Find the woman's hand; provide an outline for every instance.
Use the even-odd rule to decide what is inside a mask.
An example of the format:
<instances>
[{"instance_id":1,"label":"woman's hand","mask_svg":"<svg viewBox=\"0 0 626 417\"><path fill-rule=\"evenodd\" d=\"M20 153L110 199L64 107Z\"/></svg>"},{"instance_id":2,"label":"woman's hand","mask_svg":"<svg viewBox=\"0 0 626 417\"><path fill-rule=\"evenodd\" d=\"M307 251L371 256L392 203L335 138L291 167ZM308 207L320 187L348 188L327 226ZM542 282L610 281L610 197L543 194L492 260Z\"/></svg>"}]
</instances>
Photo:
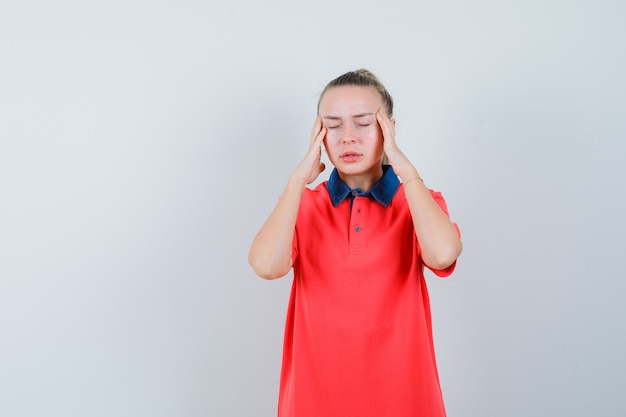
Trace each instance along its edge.
<instances>
[{"instance_id":1,"label":"woman's hand","mask_svg":"<svg viewBox=\"0 0 626 417\"><path fill-rule=\"evenodd\" d=\"M447 215L435 201L430 192L424 184L416 169L399 148L395 139L395 124L381 108L375 113L382 131L384 143L383 148L395 173L402 179L405 194L411 213L415 230L420 246L423 259L426 265L437 270L445 269L453 263L462 251L462 245L457 230L451 222Z\"/></svg>"},{"instance_id":2,"label":"woman's hand","mask_svg":"<svg viewBox=\"0 0 626 417\"><path fill-rule=\"evenodd\" d=\"M307 184L312 183L325 168L321 160L321 147L327 130L323 127L321 117L318 116L315 121L310 140L310 146L305 156L291 176L284 191L272 212L253 240L248 257L248 261L257 274L266 279L274 279L286 275L292 267L293 261L292 257L293 241L297 216L303 192Z\"/></svg>"},{"instance_id":3,"label":"woman's hand","mask_svg":"<svg viewBox=\"0 0 626 417\"><path fill-rule=\"evenodd\" d=\"M384 110L381 107L376 113L376 117L381 129L383 137L383 148L386 155L396 174L404 181L414 177L419 177L415 168L409 160L400 149L396 142L395 133L395 120L391 120Z\"/></svg>"},{"instance_id":4,"label":"woman's hand","mask_svg":"<svg viewBox=\"0 0 626 417\"><path fill-rule=\"evenodd\" d=\"M327 129L323 126L321 116L318 115L314 123L310 139L310 146L305 156L296 169L293 175L305 181L305 184L309 184L313 182L325 168L325 164L321 160L321 148Z\"/></svg>"}]
</instances>

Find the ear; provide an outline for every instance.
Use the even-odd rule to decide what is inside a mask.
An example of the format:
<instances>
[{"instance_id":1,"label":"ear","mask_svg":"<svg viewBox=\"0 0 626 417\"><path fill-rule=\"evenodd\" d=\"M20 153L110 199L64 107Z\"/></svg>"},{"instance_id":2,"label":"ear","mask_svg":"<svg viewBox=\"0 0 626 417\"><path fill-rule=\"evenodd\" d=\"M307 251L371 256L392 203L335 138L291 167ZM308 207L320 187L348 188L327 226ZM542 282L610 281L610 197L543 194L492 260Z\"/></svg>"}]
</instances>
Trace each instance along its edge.
<instances>
[{"instance_id":1,"label":"ear","mask_svg":"<svg viewBox=\"0 0 626 417\"><path fill-rule=\"evenodd\" d=\"M396 119L391 119L392 124L395 129L396 126Z\"/></svg>"}]
</instances>

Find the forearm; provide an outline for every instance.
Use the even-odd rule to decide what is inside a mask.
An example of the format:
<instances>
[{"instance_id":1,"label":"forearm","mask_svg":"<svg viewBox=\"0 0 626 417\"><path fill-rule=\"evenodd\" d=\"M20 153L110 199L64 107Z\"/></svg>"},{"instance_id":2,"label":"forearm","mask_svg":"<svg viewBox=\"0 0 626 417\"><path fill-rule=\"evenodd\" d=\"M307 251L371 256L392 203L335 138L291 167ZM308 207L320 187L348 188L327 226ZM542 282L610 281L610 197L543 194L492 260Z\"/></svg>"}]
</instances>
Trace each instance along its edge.
<instances>
[{"instance_id":1,"label":"forearm","mask_svg":"<svg viewBox=\"0 0 626 417\"><path fill-rule=\"evenodd\" d=\"M249 253L248 260L256 274L265 279L274 279L286 275L292 267L292 247L296 221L301 199L306 183L296 175L292 175L283 193L272 212L253 240Z\"/></svg>"},{"instance_id":2,"label":"forearm","mask_svg":"<svg viewBox=\"0 0 626 417\"><path fill-rule=\"evenodd\" d=\"M439 206L415 169L407 171L403 178L405 195L409 206L424 262L433 269L444 269L452 264L462 252L462 246L458 232L446 214Z\"/></svg>"},{"instance_id":3,"label":"forearm","mask_svg":"<svg viewBox=\"0 0 626 417\"><path fill-rule=\"evenodd\" d=\"M411 214L421 251L423 261L431 268L441 270L451 265L461 253L462 245L457 231L446 214L439 206L422 180L414 166L398 147L395 138L395 124L384 111L379 109L377 116L384 138L384 150L395 172L401 179L404 184L404 190Z\"/></svg>"}]
</instances>

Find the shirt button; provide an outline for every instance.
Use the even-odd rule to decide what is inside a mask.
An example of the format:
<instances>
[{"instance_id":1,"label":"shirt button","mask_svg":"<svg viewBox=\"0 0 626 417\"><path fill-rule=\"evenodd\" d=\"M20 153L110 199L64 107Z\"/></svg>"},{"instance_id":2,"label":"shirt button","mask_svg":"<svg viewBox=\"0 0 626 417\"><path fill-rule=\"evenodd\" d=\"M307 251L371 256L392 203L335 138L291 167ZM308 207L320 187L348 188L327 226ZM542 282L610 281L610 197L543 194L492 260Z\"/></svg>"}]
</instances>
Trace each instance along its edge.
<instances>
[{"instance_id":1,"label":"shirt button","mask_svg":"<svg viewBox=\"0 0 626 417\"><path fill-rule=\"evenodd\" d=\"M361 230L361 226L357 225L355 228L356 232L360 232Z\"/></svg>"}]
</instances>

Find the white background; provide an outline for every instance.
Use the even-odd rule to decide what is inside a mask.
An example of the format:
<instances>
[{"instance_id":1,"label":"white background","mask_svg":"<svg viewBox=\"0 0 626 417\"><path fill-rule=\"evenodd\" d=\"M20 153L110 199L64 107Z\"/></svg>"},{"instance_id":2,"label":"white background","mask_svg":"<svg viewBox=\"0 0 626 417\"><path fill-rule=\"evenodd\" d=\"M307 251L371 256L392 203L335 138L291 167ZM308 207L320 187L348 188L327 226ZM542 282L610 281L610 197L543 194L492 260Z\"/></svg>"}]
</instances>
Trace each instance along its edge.
<instances>
[{"instance_id":1,"label":"white background","mask_svg":"<svg viewBox=\"0 0 626 417\"><path fill-rule=\"evenodd\" d=\"M464 249L454 276L444 280L428 275L441 380L449 417L626 416L625 275L621 264L625 247L626 65L626 3L620 0L440 1L225 1L3 1L0 5L0 416L217 416L274 416L276 409L283 327L291 276L270 283L254 276L246 261L250 241L270 211L306 148L319 94L328 80L362 66L376 73L395 98L399 143L431 187L442 191L463 234Z\"/></svg>"}]
</instances>

